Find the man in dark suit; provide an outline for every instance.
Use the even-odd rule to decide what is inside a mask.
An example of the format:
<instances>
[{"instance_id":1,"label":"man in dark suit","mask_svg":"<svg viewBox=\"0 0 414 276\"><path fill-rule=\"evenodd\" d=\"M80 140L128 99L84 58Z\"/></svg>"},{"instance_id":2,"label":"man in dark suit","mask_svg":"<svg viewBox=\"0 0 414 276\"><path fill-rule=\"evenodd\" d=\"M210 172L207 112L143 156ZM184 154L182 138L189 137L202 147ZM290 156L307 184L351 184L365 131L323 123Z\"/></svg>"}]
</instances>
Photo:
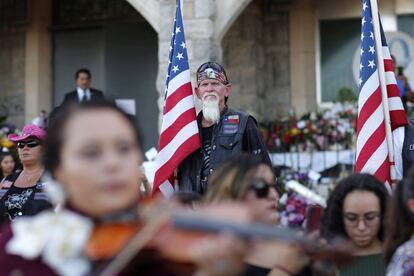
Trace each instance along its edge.
<instances>
[{"instance_id":1,"label":"man in dark suit","mask_svg":"<svg viewBox=\"0 0 414 276\"><path fill-rule=\"evenodd\" d=\"M102 91L94 89L90 87L91 81L91 72L87 69L83 68L76 71L75 76L76 83L77 87L76 90L66 93L62 105L73 103L79 103L91 101L105 99Z\"/></svg>"}]
</instances>

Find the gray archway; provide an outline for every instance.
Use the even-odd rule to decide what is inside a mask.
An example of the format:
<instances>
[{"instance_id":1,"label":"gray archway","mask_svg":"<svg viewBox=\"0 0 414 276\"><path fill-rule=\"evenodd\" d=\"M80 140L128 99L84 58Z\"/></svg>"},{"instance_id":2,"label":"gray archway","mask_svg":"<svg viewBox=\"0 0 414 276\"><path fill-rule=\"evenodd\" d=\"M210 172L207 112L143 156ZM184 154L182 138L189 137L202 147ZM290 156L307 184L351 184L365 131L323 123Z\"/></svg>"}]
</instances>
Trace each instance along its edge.
<instances>
[{"instance_id":1,"label":"gray archway","mask_svg":"<svg viewBox=\"0 0 414 276\"><path fill-rule=\"evenodd\" d=\"M159 0L150 0L152 1L144 0L125 0L128 2L143 16L157 33L159 32L159 10L160 12L159 4L160 6Z\"/></svg>"},{"instance_id":2,"label":"gray archway","mask_svg":"<svg viewBox=\"0 0 414 276\"><path fill-rule=\"evenodd\" d=\"M252 0L228 0L224 1L216 1L217 9L216 7L217 14L215 24L215 40L220 43L223 37L235 21L240 15L247 6Z\"/></svg>"}]
</instances>

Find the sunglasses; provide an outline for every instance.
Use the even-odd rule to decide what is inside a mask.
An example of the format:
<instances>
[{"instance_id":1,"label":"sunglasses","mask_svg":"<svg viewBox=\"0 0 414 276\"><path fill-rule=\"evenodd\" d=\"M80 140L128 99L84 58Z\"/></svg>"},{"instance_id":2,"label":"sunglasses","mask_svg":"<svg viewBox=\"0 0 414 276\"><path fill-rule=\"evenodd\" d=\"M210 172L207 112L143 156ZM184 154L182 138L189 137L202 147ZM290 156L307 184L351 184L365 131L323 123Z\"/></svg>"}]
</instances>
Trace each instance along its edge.
<instances>
[{"instance_id":1,"label":"sunglasses","mask_svg":"<svg viewBox=\"0 0 414 276\"><path fill-rule=\"evenodd\" d=\"M260 199L268 197L270 189L272 188L277 192L278 192L277 185L273 183L271 184L269 184L263 181L257 180L259 181L254 181L251 185L249 189L253 190L255 192L256 196L256 197Z\"/></svg>"},{"instance_id":2,"label":"sunglasses","mask_svg":"<svg viewBox=\"0 0 414 276\"><path fill-rule=\"evenodd\" d=\"M30 148L32 148L36 147L40 145L40 141L36 140L28 140L30 141L26 141L18 142L17 145L18 148L23 149L26 145Z\"/></svg>"}]
</instances>

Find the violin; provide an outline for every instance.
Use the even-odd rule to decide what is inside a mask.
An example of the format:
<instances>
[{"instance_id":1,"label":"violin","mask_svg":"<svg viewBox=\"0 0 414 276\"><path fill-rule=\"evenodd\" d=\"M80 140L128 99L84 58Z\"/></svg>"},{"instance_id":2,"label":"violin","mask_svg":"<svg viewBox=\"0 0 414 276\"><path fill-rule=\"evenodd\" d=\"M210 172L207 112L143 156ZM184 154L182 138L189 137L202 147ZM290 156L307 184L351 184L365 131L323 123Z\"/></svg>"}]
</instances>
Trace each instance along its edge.
<instances>
[{"instance_id":1,"label":"violin","mask_svg":"<svg viewBox=\"0 0 414 276\"><path fill-rule=\"evenodd\" d=\"M230 222L213 218L203 217L194 212L180 211L170 213L158 209L168 210L173 208L169 206L157 207L157 212L151 207L147 208L140 205L136 213L135 219L105 223L96 226L85 248L85 255L94 263L98 264L95 275L114 275L135 269L144 264L143 260L162 261L163 265L167 263L174 266L177 270L177 275L188 275L195 271L196 265L193 259L193 247L208 235L215 235L220 232L228 232L244 239L264 239L281 241L301 246L306 253L313 258L340 264L349 263L351 258L351 249L348 243L340 242L333 245L323 244L307 239L302 231L260 224L250 224Z\"/></svg>"}]
</instances>

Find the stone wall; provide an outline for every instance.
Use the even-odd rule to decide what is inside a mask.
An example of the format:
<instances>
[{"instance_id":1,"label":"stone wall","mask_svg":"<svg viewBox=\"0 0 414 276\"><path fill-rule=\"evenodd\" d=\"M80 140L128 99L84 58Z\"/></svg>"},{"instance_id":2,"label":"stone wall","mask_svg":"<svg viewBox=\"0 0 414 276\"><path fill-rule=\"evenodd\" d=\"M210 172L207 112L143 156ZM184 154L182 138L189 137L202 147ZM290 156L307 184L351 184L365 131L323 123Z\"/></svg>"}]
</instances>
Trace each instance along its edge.
<instances>
[{"instance_id":1,"label":"stone wall","mask_svg":"<svg viewBox=\"0 0 414 276\"><path fill-rule=\"evenodd\" d=\"M271 120L288 113L290 108L289 47L289 11L281 11L276 4L266 3L262 0L254 0L245 10L230 28L228 32L224 37L222 42L223 50L223 63L227 70L228 76L233 85L233 93L230 97L230 105L246 111L254 115L259 121L266 120Z\"/></svg>"},{"instance_id":2,"label":"stone wall","mask_svg":"<svg viewBox=\"0 0 414 276\"><path fill-rule=\"evenodd\" d=\"M25 102L25 32L18 30L10 30L6 32L1 32L0 49L0 117L4 116L8 116L8 121L20 126L24 124Z\"/></svg>"}]
</instances>

